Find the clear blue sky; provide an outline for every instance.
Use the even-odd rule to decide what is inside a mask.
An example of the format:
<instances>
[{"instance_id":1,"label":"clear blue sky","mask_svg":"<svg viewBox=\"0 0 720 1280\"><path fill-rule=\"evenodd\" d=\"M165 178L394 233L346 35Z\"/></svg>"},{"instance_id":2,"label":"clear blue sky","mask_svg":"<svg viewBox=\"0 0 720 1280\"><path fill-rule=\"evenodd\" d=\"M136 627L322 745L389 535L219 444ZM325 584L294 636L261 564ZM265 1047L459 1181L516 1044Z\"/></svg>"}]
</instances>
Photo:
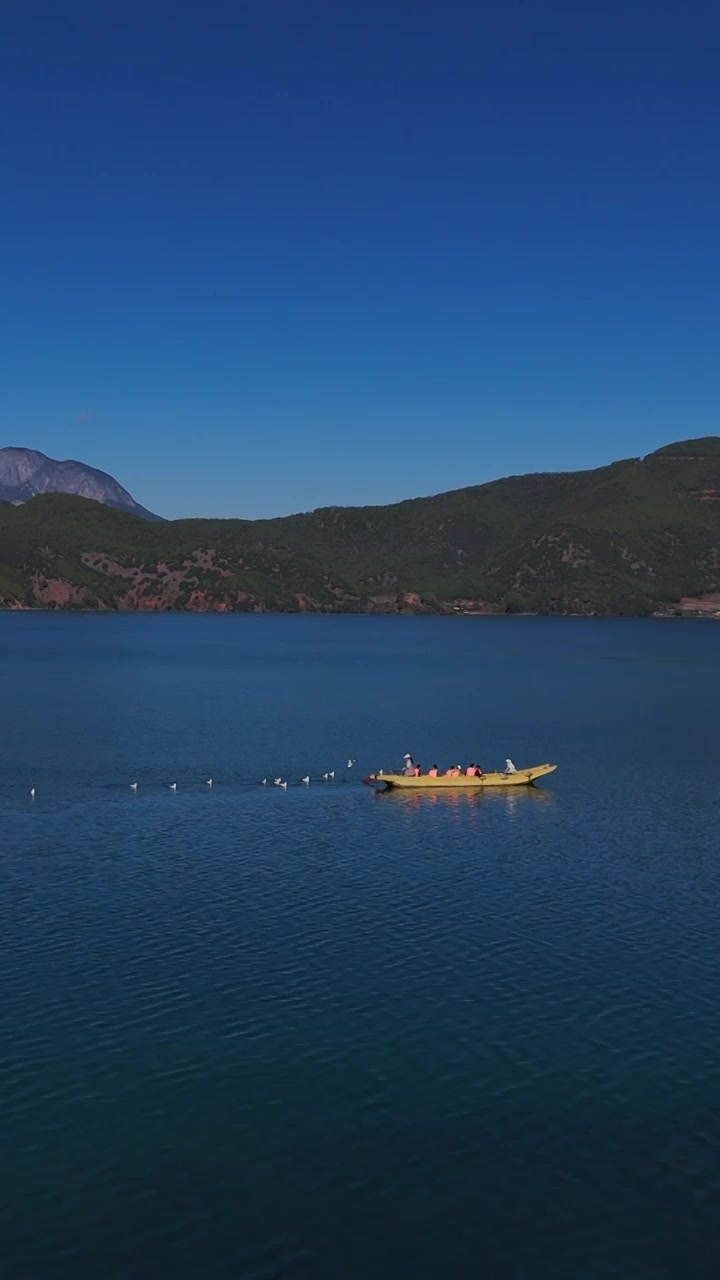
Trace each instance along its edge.
<instances>
[{"instance_id":1,"label":"clear blue sky","mask_svg":"<svg viewBox=\"0 0 720 1280\"><path fill-rule=\"evenodd\" d=\"M484 481L510 472L591 466L689 436L717 433L720 374L719 12L716 6L456 0L236 0L232 3L143 0L4 0L0 10L0 110L3 168L0 208L0 441L82 459L113 473L141 502L166 515L271 515L328 504L383 502Z\"/></svg>"}]
</instances>

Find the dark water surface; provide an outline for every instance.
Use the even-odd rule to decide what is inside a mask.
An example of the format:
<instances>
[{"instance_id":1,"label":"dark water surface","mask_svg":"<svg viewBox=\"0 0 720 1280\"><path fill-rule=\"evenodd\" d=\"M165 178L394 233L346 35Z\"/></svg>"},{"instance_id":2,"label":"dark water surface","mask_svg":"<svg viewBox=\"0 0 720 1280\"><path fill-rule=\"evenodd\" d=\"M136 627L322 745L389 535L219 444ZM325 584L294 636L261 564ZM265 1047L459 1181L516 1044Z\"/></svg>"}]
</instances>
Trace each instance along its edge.
<instances>
[{"instance_id":1,"label":"dark water surface","mask_svg":"<svg viewBox=\"0 0 720 1280\"><path fill-rule=\"evenodd\" d=\"M0 1271L4 1280L104 1280L439 1277L497 1280L716 1280L720 1272L720 627L710 622L568 620L70 616L0 614L1 756ZM557 760L562 768L534 793L376 797L358 781L370 768L395 766L407 749L424 763ZM335 767L334 784L291 785ZM275 773L291 778L288 792L257 782Z\"/></svg>"}]
</instances>

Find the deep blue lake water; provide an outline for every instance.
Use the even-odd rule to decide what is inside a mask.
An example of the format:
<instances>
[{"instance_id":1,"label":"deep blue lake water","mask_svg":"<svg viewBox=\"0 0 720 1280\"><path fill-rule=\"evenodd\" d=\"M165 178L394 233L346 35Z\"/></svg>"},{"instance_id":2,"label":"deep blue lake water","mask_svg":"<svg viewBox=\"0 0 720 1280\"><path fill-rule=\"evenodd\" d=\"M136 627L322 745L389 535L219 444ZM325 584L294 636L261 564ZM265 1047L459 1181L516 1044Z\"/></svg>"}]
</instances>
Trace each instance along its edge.
<instances>
[{"instance_id":1,"label":"deep blue lake water","mask_svg":"<svg viewBox=\"0 0 720 1280\"><path fill-rule=\"evenodd\" d=\"M3 1280L271 1280L468 1277L474 1280L716 1280L720 1272L720 628L714 622L320 617L73 616L0 614L2 688L1 823L0 1255ZM371 769L396 766L408 750L425 765L475 759L487 767L557 761L561 769L535 791L474 796L375 795L359 781ZM303 787L298 779L332 769L336 780ZM287 792L258 782L277 773L291 780Z\"/></svg>"}]
</instances>

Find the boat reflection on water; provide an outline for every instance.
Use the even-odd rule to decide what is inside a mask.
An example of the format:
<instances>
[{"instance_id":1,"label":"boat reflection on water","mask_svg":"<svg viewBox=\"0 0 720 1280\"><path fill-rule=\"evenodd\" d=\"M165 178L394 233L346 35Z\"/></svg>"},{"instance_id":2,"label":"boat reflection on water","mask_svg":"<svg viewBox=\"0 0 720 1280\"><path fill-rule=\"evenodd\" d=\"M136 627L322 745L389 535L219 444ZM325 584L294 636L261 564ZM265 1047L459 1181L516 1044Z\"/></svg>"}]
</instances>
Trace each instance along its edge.
<instances>
[{"instance_id":1,"label":"boat reflection on water","mask_svg":"<svg viewBox=\"0 0 720 1280\"><path fill-rule=\"evenodd\" d=\"M452 814L478 810L486 806L492 806L494 811L503 810L509 816L514 817L526 804L555 804L556 796L552 790L531 786L509 788L416 790L390 788L386 790L376 790L375 796L413 811L438 807Z\"/></svg>"}]
</instances>

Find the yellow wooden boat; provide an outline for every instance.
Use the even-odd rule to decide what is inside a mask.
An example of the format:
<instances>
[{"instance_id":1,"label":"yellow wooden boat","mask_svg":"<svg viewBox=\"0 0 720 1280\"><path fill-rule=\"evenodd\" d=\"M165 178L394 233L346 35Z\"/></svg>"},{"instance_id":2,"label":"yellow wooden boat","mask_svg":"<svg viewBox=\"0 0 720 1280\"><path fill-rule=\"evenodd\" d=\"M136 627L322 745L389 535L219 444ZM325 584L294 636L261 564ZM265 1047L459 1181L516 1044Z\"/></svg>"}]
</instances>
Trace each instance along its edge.
<instances>
[{"instance_id":1,"label":"yellow wooden boat","mask_svg":"<svg viewBox=\"0 0 720 1280\"><path fill-rule=\"evenodd\" d=\"M395 773L384 773L371 774L363 780L368 785L383 785L387 788L432 789L470 789L523 786L532 785L539 779L557 770L556 764L543 764L529 768L517 769L516 773L494 772L485 773L482 777L470 777L463 775L456 777L441 776L431 777L424 775L417 777L409 777Z\"/></svg>"}]
</instances>

